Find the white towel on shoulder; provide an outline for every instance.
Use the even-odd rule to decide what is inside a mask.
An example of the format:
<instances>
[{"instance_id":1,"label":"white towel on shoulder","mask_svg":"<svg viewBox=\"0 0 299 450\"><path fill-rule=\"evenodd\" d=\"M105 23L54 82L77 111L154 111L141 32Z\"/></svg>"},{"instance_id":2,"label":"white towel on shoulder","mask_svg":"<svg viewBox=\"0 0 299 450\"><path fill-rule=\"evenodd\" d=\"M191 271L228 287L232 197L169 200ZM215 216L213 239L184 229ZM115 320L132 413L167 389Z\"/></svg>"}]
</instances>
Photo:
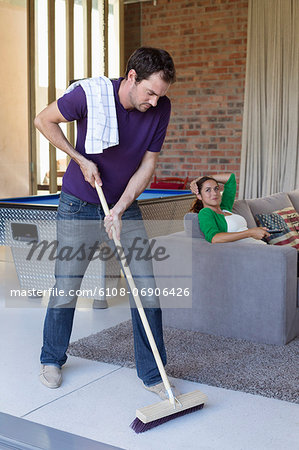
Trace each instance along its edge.
<instances>
[{"instance_id":1,"label":"white towel on shoulder","mask_svg":"<svg viewBox=\"0 0 299 450\"><path fill-rule=\"evenodd\" d=\"M80 80L73 83L67 88L66 93L70 92L79 85L83 88L86 96L88 114L87 117L87 130L85 146L86 153L93 154L102 153L105 148L107 148L118 145L119 141L118 127L113 87L111 80L103 75L99 77Z\"/></svg>"}]
</instances>

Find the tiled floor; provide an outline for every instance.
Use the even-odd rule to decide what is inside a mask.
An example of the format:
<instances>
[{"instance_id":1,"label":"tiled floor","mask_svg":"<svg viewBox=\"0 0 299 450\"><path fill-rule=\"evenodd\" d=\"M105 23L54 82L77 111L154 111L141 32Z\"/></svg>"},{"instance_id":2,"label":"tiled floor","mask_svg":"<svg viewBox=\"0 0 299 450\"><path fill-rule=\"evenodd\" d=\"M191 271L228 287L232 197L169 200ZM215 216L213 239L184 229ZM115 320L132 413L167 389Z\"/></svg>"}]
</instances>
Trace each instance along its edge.
<instances>
[{"instance_id":1,"label":"tiled floor","mask_svg":"<svg viewBox=\"0 0 299 450\"><path fill-rule=\"evenodd\" d=\"M38 379L42 328L45 309L37 302L21 299L20 307L9 308L9 288L18 284L9 249L0 248L0 345L1 359L0 384L1 388L0 401L0 411L109 444L131 450L163 449L168 450L182 449L257 450L298 449L299 410L298 405L281 401L179 380L175 381L181 391L186 392L199 389L208 395L208 402L203 410L172 421L138 436L128 426L135 416L135 409L156 402L156 397L142 388L134 370L78 358L70 357L63 371L64 381L60 389L50 390L41 385ZM129 318L130 314L126 306L114 303L106 310L94 310L90 307L77 309L72 337L74 340L114 325Z\"/></svg>"}]
</instances>

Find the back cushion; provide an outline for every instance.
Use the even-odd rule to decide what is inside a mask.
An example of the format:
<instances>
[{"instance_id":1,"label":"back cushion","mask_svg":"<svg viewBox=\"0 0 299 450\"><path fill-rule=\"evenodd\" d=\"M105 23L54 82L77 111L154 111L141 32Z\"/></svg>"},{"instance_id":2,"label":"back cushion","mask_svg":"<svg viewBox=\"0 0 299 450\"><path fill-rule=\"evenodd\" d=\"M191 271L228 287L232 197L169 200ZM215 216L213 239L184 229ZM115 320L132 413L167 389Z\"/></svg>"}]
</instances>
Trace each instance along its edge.
<instances>
[{"instance_id":1,"label":"back cushion","mask_svg":"<svg viewBox=\"0 0 299 450\"><path fill-rule=\"evenodd\" d=\"M269 196L255 199L251 199L247 200L247 202L254 217L258 214L269 214L276 210L283 209L287 207L293 206L290 199L286 193L278 193Z\"/></svg>"},{"instance_id":2,"label":"back cushion","mask_svg":"<svg viewBox=\"0 0 299 450\"><path fill-rule=\"evenodd\" d=\"M248 228L255 227L256 225L255 220L249 207L246 200L236 200L233 206L232 212L238 214L242 216L246 219Z\"/></svg>"},{"instance_id":3,"label":"back cushion","mask_svg":"<svg viewBox=\"0 0 299 450\"><path fill-rule=\"evenodd\" d=\"M299 211L299 189L293 191L288 193L288 195L295 208L298 213Z\"/></svg>"}]
</instances>

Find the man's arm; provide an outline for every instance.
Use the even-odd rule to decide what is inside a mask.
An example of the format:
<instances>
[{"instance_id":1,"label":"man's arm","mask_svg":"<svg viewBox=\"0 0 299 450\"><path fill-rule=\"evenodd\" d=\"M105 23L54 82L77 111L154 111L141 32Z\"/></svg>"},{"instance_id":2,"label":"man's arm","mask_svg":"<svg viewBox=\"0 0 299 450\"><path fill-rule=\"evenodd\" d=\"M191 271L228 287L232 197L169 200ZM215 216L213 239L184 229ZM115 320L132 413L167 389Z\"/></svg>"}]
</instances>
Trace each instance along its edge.
<instances>
[{"instance_id":1,"label":"man's arm","mask_svg":"<svg viewBox=\"0 0 299 450\"><path fill-rule=\"evenodd\" d=\"M68 154L80 167L86 181L90 183L95 188L95 179L100 186L102 184L97 166L91 161L86 158L76 150L74 148L67 139L61 129L58 123L68 122L60 112L56 101L49 105L37 115L34 121L34 124L39 131L56 147Z\"/></svg>"},{"instance_id":2,"label":"man's arm","mask_svg":"<svg viewBox=\"0 0 299 450\"><path fill-rule=\"evenodd\" d=\"M121 221L121 217L124 212L132 203L144 190L148 184L154 172L158 158L160 152L154 152L146 151L139 167L130 180L124 192L119 200L111 210L111 214L105 218L105 224L106 230L110 238L112 237L112 232L111 230L112 224L115 229L118 238L120 238Z\"/></svg>"}]
</instances>

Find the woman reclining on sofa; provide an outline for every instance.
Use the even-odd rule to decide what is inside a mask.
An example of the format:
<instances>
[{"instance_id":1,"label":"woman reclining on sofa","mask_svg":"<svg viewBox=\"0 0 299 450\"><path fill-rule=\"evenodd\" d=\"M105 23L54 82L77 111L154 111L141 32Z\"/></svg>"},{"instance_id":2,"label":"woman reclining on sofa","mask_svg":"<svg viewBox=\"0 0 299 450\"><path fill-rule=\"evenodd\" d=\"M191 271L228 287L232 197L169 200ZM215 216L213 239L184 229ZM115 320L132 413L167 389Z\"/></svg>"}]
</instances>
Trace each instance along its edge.
<instances>
[{"instance_id":1,"label":"woman reclining on sofa","mask_svg":"<svg viewBox=\"0 0 299 450\"><path fill-rule=\"evenodd\" d=\"M190 210L198 214L200 228L204 235L206 240L212 243L221 243L238 241L240 240L250 242L265 244L262 239L269 235L266 227L256 227L248 229L245 218L237 214L232 213L232 210L236 194L236 179L234 173L227 173L223 174L218 174L212 177L206 176L192 181L190 185L191 191L196 195L197 199ZM224 190L221 197L219 182L224 184Z\"/></svg>"}]
</instances>

